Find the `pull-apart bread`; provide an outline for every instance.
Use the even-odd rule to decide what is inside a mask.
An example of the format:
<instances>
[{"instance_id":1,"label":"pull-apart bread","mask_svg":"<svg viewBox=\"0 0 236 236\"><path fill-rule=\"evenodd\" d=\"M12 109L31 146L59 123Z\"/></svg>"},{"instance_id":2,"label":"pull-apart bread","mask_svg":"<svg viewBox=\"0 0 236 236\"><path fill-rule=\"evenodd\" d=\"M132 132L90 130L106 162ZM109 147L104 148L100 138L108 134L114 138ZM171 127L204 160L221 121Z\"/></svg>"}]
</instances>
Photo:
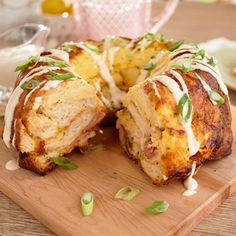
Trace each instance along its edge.
<instances>
[{"instance_id":1,"label":"pull-apart bread","mask_svg":"<svg viewBox=\"0 0 236 236\"><path fill-rule=\"evenodd\" d=\"M230 154L232 142L231 115L227 89L222 81L214 60L193 44L185 44L181 41L174 42L166 40L162 36L148 33L144 37L134 40L118 37L109 37L102 41L72 42L64 43L60 48L44 52L38 57L32 57L18 67L20 73L11 97L6 108L4 133L3 138L8 147L12 146L20 152L19 162L20 166L40 174L45 174L55 166L51 159L52 157L61 156L72 151L76 147L85 147L96 132L104 117L109 121L117 113L117 128L119 129L121 146L129 156L137 160L143 169L152 179L155 184L162 185L167 183L174 178L185 177L190 173L191 167L194 162L199 166L206 160L220 158Z\"/></svg>"}]
</instances>

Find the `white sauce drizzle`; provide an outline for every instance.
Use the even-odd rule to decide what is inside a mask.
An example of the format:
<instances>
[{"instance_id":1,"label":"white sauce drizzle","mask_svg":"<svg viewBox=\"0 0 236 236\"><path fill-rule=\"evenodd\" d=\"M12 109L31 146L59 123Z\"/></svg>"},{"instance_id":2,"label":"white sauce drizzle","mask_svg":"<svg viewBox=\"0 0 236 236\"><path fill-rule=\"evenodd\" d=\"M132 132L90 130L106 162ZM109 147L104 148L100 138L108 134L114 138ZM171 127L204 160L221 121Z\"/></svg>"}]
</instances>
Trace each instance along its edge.
<instances>
[{"instance_id":1,"label":"white sauce drizzle","mask_svg":"<svg viewBox=\"0 0 236 236\"><path fill-rule=\"evenodd\" d=\"M172 93L176 101L177 106L178 105L179 101L184 94L186 92L181 91L179 86L178 83L168 76L164 75L159 75L161 76L154 77L153 79L158 81L165 85ZM196 154L199 149L200 145L198 141L196 139L191 126L192 118L192 113L189 119L186 123L181 118L180 120L184 128L187 135L189 150L191 156L195 154Z\"/></svg>"},{"instance_id":2,"label":"white sauce drizzle","mask_svg":"<svg viewBox=\"0 0 236 236\"><path fill-rule=\"evenodd\" d=\"M20 168L18 162L18 160L14 159L10 160L5 164L5 167L7 170L14 171Z\"/></svg>"},{"instance_id":3,"label":"white sauce drizzle","mask_svg":"<svg viewBox=\"0 0 236 236\"><path fill-rule=\"evenodd\" d=\"M159 98L161 97L156 85L156 83L151 79L149 79L146 81L150 82L154 90L156 96Z\"/></svg>"},{"instance_id":4,"label":"white sauce drizzle","mask_svg":"<svg viewBox=\"0 0 236 236\"><path fill-rule=\"evenodd\" d=\"M193 61L197 64L193 64L192 67L194 70L198 69L209 73L212 74L217 81L219 85L221 90L222 90L224 94L228 96L228 90L226 86L222 80L219 71L213 70L213 67L212 67L208 64L205 62L202 61L200 62Z\"/></svg>"},{"instance_id":5,"label":"white sauce drizzle","mask_svg":"<svg viewBox=\"0 0 236 236\"><path fill-rule=\"evenodd\" d=\"M50 70L54 70L61 69L60 67L54 67L42 66L37 68L36 68L31 71L21 80L19 84L12 93L10 97L6 107L4 121L5 121L5 125L3 135L3 139L7 147L10 148L10 144L11 130L14 114L15 109L18 103L19 103L19 99L21 95L24 91L21 87L21 85L25 82L30 80L37 76L38 76L42 75L46 73ZM24 104L26 104L27 101L29 97L28 95L25 100ZM30 93L32 94L34 90L38 88L37 86L36 88L31 91Z\"/></svg>"},{"instance_id":6,"label":"white sauce drizzle","mask_svg":"<svg viewBox=\"0 0 236 236\"><path fill-rule=\"evenodd\" d=\"M69 63L69 55L66 51L57 49L49 49L51 50L47 50L52 53L52 54L48 56L54 56L66 62L67 63Z\"/></svg>"},{"instance_id":7,"label":"white sauce drizzle","mask_svg":"<svg viewBox=\"0 0 236 236\"><path fill-rule=\"evenodd\" d=\"M74 44L76 45L84 50L91 55L95 63L99 66L102 77L107 83L109 87L111 96L111 99L114 107L119 109L123 99L123 98L126 93L118 88L115 83L112 76L111 75L108 67L106 63L107 53L107 51L105 51L101 54L96 54L98 53L94 52L88 48L82 43L77 43L79 44Z\"/></svg>"},{"instance_id":8,"label":"white sauce drizzle","mask_svg":"<svg viewBox=\"0 0 236 236\"><path fill-rule=\"evenodd\" d=\"M200 76L195 72L196 77L199 79L204 89L208 94L208 98L209 96L209 92L212 91L211 87L203 80L202 80ZM213 105L217 105L217 103L213 100L209 98Z\"/></svg>"},{"instance_id":9,"label":"white sauce drizzle","mask_svg":"<svg viewBox=\"0 0 236 236\"><path fill-rule=\"evenodd\" d=\"M199 69L200 70L210 73L217 81L221 89L224 93L226 95L228 95L228 91L226 86L222 80L221 77L219 70L216 68L207 63L206 59L200 60L193 59L192 62L192 69L195 70ZM191 58L192 55L197 52L197 48L191 47L193 48L184 48L184 45L181 46L181 47L173 52L172 53L172 58L181 53L185 53L173 59L175 61L177 61L186 58L186 59ZM188 52L186 53L183 52Z\"/></svg>"},{"instance_id":10,"label":"white sauce drizzle","mask_svg":"<svg viewBox=\"0 0 236 236\"><path fill-rule=\"evenodd\" d=\"M114 47L110 48L110 50L108 52L109 57L108 55L108 57L110 68L112 68L114 61L115 55L120 48L118 47Z\"/></svg>"},{"instance_id":11,"label":"white sauce drizzle","mask_svg":"<svg viewBox=\"0 0 236 236\"><path fill-rule=\"evenodd\" d=\"M49 80L51 81L47 81L43 87L41 89L42 91L47 90L51 90L49 89L56 88L60 83L64 82L61 80Z\"/></svg>"},{"instance_id":12,"label":"white sauce drizzle","mask_svg":"<svg viewBox=\"0 0 236 236\"><path fill-rule=\"evenodd\" d=\"M104 97L103 93L101 91L100 83L98 79L97 81L95 81L94 85L96 90L99 94L101 99L106 106L112 108L111 105L110 101Z\"/></svg>"},{"instance_id":13,"label":"white sauce drizzle","mask_svg":"<svg viewBox=\"0 0 236 236\"><path fill-rule=\"evenodd\" d=\"M190 176L188 176L188 177L184 182L184 187L186 188L186 192L185 190L182 195L185 196L190 196L196 193L197 192L196 189L198 188L198 184L196 180L193 177L194 174L196 169L196 164L197 163L193 162Z\"/></svg>"}]
</instances>

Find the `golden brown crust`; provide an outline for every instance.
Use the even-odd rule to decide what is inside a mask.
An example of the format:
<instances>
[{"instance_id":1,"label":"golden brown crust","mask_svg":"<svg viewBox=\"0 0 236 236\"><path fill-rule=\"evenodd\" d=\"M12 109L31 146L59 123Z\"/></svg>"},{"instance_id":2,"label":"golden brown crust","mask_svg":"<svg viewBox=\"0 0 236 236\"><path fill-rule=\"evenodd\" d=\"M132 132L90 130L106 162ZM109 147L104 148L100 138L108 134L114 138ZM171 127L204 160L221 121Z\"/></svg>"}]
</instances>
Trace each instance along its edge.
<instances>
[{"instance_id":1,"label":"golden brown crust","mask_svg":"<svg viewBox=\"0 0 236 236\"><path fill-rule=\"evenodd\" d=\"M187 139L185 131L180 127L176 127L173 122L178 119L178 108L169 89L160 82L153 80L161 97L160 99L155 92L153 85L147 81L140 85L152 104L161 120L162 125L165 124L165 127L159 127L163 142L163 134L167 137L170 147L160 158L156 165L152 160L160 151L157 146L145 142L144 153L144 160L148 160L143 164L143 159L132 154L134 142L129 140L130 135L134 130L125 131L125 121L120 121L118 125L121 145L129 157L140 161L142 169L151 177L153 182L160 186L167 184L174 179L185 178L190 174L193 162L195 162L197 167L200 167L205 161L219 159L223 157L228 156L231 152L232 143L233 139L231 127L231 116L229 100L227 96L222 92L216 79L209 73L199 70L193 71L186 73L179 70L177 71L183 78L188 89L189 95L193 105L192 129L196 138L200 144L199 151L194 155L190 157L188 150L188 146L183 141ZM204 88L196 73L215 91L219 93L224 99L224 104L220 104L214 105L211 101L208 94ZM157 165L161 165L162 173L163 177L158 179L152 175L152 168L158 168ZM119 119L123 117L128 111L126 106L118 115ZM172 75L167 72L166 74L177 82L181 88L180 83ZM163 113L162 107L168 110ZM148 151L145 147L149 147Z\"/></svg>"}]
</instances>

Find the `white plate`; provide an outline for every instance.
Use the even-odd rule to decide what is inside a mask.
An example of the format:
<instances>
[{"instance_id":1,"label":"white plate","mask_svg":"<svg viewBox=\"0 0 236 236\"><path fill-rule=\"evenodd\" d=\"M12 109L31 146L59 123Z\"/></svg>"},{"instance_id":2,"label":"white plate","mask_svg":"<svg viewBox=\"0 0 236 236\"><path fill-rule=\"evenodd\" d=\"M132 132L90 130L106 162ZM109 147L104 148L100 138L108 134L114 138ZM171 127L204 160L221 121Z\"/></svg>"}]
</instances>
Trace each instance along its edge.
<instances>
[{"instance_id":1,"label":"white plate","mask_svg":"<svg viewBox=\"0 0 236 236\"><path fill-rule=\"evenodd\" d=\"M210 55L214 56L214 57L218 63L217 64L220 71L222 75L222 78L227 87L236 91L236 76L232 73L234 68L236 68L236 41L234 41L224 38L218 38L205 42L199 44L199 47L203 49Z\"/></svg>"}]
</instances>

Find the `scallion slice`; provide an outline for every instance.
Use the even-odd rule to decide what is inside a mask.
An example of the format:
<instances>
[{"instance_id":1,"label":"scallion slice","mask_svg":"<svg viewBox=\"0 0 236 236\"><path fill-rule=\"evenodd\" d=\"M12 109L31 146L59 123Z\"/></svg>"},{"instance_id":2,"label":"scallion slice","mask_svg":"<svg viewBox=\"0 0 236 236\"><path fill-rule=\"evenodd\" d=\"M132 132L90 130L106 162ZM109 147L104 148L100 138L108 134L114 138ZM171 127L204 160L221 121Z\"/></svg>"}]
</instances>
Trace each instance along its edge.
<instances>
[{"instance_id":1,"label":"scallion slice","mask_svg":"<svg viewBox=\"0 0 236 236\"><path fill-rule=\"evenodd\" d=\"M86 43L83 44L83 45L90 50L98 54L102 52L101 51L98 46L92 44Z\"/></svg>"},{"instance_id":2,"label":"scallion slice","mask_svg":"<svg viewBox=\"0 0 236 236\"><path fill-rule=\"evenodd\" d=\"M150 41L154 41L158 40L162 42L165 42L165 39L163 34L154 34L149 32L143 37Z\"/></svg>"},{"instance_id":3,"label":"scallion slice","mask_svg":"<svg viewBox=\"0 0 236 236\"><path fill-rule=\"evenodd\" d=\"M209 91L209 96L212 101L217 103L218 104L224 104L224 99L220 94L213 90Z\"/></svg>"},{"instance_id":4,"label":"scallion slice","mask_svg":"<svg viewBox=\"0 0 236 236\"><path fill-rule=\"evenodd\" d=\"M192 66L191 60L185 60L182 65L182 68L183 72L187 73L188 72L191 70L191 66Z\"/></svg>"},{"instance_id":5,"label":"scallion slice","mask_svg":"<svg viewBox=\"0 0 236 236\"><path fill-rule=\"evenodd\" d=\"M179 69L186 73L190 71L192 67L192 63L191 60L185 59L180 61L174 62L171 64L171 67L175 69Z\"/></svg>"},{"instance_id":6,"label":"scallion slice","mask_svg":"<svg viewBox=\"0 0 236 236\"><path fill-rule=\"evenodd\" d=\"M61 156L62 157L54 157L50 159L55 163L55 164L64 168L72 170L72 169L76 169L78 167L76 163L72 162L69 158Z\"/></svg>"},{"instance_id":7,"label":"scallion slice","mask_svg":"<svg viewBox=\"0 0 236 236\"><path fill-rule=\"evenodd\" d=\"M191 57L194 59L198 59L200 56L200 59L203 59L205 56L205 50L201 49Z\"/></svg>"},{"instance_id":8,"label":"scallion slice","mask_svg":"<svg viewBox=\"0 0 236 236\"><path fill-rule=\"evenodd\" d=\"M178 107L178 111L181 116L186 123L189 119L191 115L192 111L192 103L187 94L185 93L181 98L179 101ZM187 112L185 112L185 106L187 106Z\"/></svg>"},{"instance_id":9,"label":"scallion slice","mask_svg":"<svg viewBox=\"0 0 236 236\"><path fill-rule=\"evenodd\" d=\"M85 148L80 148L80 151L85 154L85 153L94 152L102 151L106 149L105 145L101 144L97 144L99 145L84 147Z\"/></svg>"},{"instance_id":10,"label":"scallion slice","mask_svg":"<svg viewBox=\"0 0 236 236\"><path fill-rule=\"evenodd\" d=\"M152 63L148 63L148 64L143 65L143 69L145 70L149 70L147 71L152 70L156 67L156 65Z\"/></svg>"},{"instance_id":11,"label":"scallion slice","mask_svg":"<svg viewBox=\"0 0 236 236\"><path fill-rule=\"evenodd\" d=\"M145 209L146 213L153 215L154 215L165 212L165 210L166 212L169 206L168 202L167 202L163 200L158 200L160 201L155 201L149 206Z\"/></svg>"},{"instance_id":12,"label":"scallion slice","mask_svg":"<svg viewBox=\"0 0 236 236\"><path fill-rule=\"evenodd\" d=\"M50 59L49 58L48 64L49 66L53 66L63 68L70 66L65 62L60 60Z\"/></svg>"},{"instance_id":13,"label":"scallion slice","mask_svg":"<svg viewBox=\"0 0 236 236\"><path fill-rule=\"evenodd\" d=\"M207 63L212 66L215 67L216 65L216 63L213 57L209 57L211 58L208 58L208 62Z\"/></svg>"},{"instance_id":14,"label":"scallion slice","mask_svg":"<svg viewBox=\"0 0 236 236\"><path fill-rule=\"evenodd\" d=\"M25 82L21 85L21 88L24 90L31 90L38 86L40 83L38 80L30 80Z\"/></svg>"},{"instance_id":15,"label":"scallion slice","mask_svg":"<svg viewBox=\"0 0 236 236\"><path fill-rule=\"evenodd\" d=\"M93 193L89 192L85 192L85 194L84 192L81 198L81 202L82 210L84 216L88 216L92 214L94 206L94 198Z\"/></svg>"},{"instance_id":16,"label":"scallion slice","mask_svg":"<svg viewBox=\"0 0 236 236\"><path fill-rule=\"evenodd\" d=\"M136 187L131 186L127 186L122 188L116 193L115 198L116 199L121 199L119 200L129 201L133 199L135 197L140 193L140 190Z\"/></svg>"},{"instance_id":17,"label":"scallion slice","mask_svg":"<svg viewBox=\"0 0 236 236\"><path fill-rule=\"evenodd\" d=\"M16 67L15 72L20 71L24 69L29 66L34 66L38 63L40 56L32 56L30 57L25 61L21 63Z\"/></svg>"},{"instance_id":18,"label":"scallion slice","mask_svg":"<svg viewBox=\"0 0 236 236\"><path fill-rule=\"evenodd\" d=\"M71 72L67 73L61 74L51 71L49 71L49 75L46 77L50 80L65 80L70 79L75 77L76 76L72 73Z\"/></svg>"},{"instance_id":19,"label":"scallion slice","mask_svg":"<svg viewBox=\"0 0 236 236\"><path fill-rule=\"evenodd\" d=\"M171 51L171 52L179 48L184 42L184 40L180 40L175 42L170 46L169 51Z\"/></svg>"}]
</instances>

